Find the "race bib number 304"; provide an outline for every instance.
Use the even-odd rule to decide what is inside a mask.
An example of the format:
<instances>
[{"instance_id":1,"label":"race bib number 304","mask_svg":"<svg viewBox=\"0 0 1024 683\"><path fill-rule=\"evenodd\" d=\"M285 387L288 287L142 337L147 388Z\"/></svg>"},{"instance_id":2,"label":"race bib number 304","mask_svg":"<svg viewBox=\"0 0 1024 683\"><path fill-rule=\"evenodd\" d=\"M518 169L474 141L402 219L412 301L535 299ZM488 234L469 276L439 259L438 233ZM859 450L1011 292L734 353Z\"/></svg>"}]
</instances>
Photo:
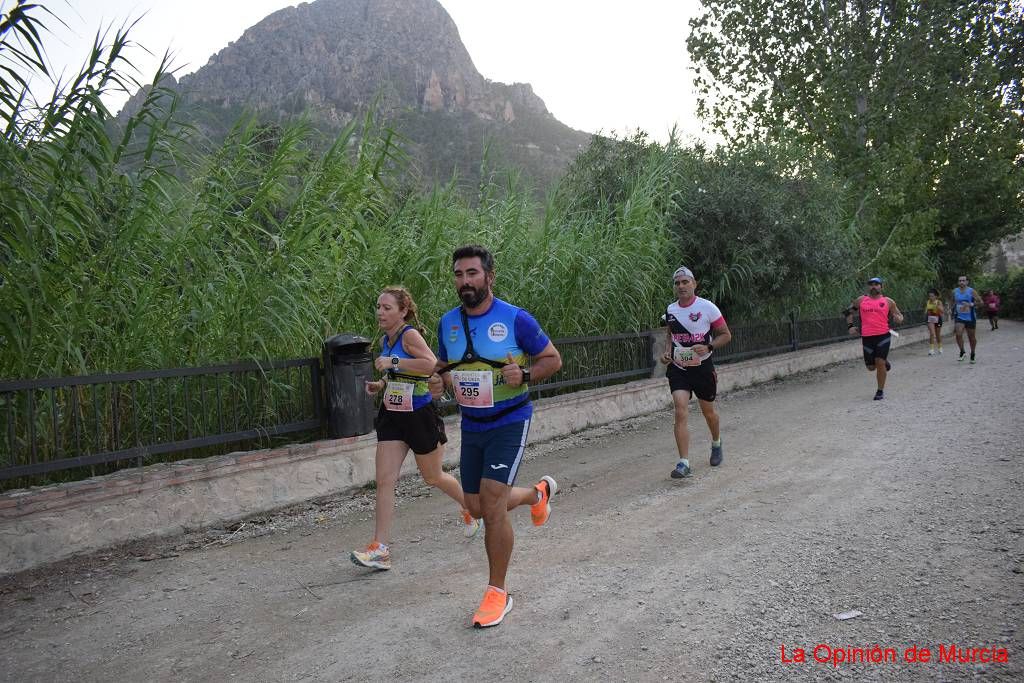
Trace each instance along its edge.
<instances>
[{"instance_id":1,"label":"race bib number 304","mask_svg":"<svg viewBox=\"0 0 1024 683\"><path fill-rule=\"evenodd\" d=\"M457 403L462 406L478 408L488 408L493 407L493 376L491 370L479 371L464 371L451 371L452 382Z\"/></svg>"},{"instance_id":2,"label":"race bib number 304","mask_svg":"<svg viewBox=\"0 0 1024 683\"><path fill-rule=\"evenodd\" d=\"M673 351L673 359L677 365L684 367L693 367L701 365L701 361L691 347L674 346Z\"/></svg>"},{"instance_id":3,"label":"race bib number 304","mask_svg":"<svg viewBox=\"0 0 1024 683\"><path fill-rule=\"evenodd\" d=\"M384 398L385 405L387 410L395 412L413 412L413 395L414 385L411 383L399 382L388 382Z\"/></svg>"}]
</instances>

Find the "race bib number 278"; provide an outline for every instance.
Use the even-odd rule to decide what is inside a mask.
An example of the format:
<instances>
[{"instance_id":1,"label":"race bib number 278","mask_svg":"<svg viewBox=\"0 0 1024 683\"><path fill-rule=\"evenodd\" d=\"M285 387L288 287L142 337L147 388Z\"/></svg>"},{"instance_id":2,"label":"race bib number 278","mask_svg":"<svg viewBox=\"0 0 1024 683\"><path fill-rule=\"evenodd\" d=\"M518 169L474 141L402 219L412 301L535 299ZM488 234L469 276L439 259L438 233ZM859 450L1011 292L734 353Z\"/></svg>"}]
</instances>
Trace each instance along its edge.
<instances>
[{"instance_id":1,"label":"race bib number 278","mask_svg":"<svg viewBox=\"0 0 1024 683\"><path fill-rule=\"evenodd\" d=\"M386 391L384 397L385 406L387 410L395 412L413 412L413 395L414 385L410 383L400 382L388 382Z\"/></svg>"}]
</instances>

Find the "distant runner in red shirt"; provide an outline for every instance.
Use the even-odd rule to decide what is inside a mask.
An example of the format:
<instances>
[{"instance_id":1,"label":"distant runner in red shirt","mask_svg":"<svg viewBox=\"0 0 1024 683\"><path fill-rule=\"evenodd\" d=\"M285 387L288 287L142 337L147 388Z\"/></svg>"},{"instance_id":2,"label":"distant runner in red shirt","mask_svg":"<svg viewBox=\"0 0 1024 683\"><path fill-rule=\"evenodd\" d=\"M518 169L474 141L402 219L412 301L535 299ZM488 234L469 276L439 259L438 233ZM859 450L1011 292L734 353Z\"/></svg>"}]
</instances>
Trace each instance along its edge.
<instances>
[{"instance_id":1,"label":"distant runner in red shirt","mask_svg":"<svg viewBox=\"0 0 1024 683\"><path fill-rule=\"evenodd\" d=\"M879 277L873 277L868 280L868 294L858 297L845 312L850 335L861 334L865 364L868 370L876 372L877 389L873 400L884 400L884 390L887 374L892 367L887 358L891 342L889 322L890 313L895 324L902 324L904 317L893 300L882 295L883 280ZM859 329L852 319L855 313L859 314L861 324Z\"/></svg>"},{"instance_id":2,"label":"distant runner in red shirt","mask_svg":"<svg viewBox=\"0 0 1024 683\"><path fill-rule=\"evenodd\" d=\"M989 290L983 297L984 307L990 323L990 330L998 329L998 315L1001 303L1000 298L993 290Z\"/></svg>"}]
</instances>

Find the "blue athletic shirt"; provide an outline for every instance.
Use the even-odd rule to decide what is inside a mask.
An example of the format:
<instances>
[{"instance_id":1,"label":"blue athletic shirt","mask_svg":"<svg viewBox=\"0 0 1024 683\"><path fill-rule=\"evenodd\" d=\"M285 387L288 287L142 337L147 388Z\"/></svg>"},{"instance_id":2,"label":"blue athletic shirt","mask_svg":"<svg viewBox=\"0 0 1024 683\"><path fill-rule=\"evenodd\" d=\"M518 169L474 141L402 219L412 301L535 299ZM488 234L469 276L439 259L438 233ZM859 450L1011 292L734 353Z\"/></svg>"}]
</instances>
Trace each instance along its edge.
<instances>
[{"instance_id":1,"label":"blue athletic shirt","mask_svg":"<svg viewBox=\"0 0 1024 683\"><path fill-rule=\"evenodd\" d=\"M468 321L475 351L480 357L506 363L510 352L515 363L525 367L530 356L538 355L549 344L549 339L537 322L528 312L495 297L491 308L481 315L469 315ZM474 416L485 417L499 412L505 408L520 402L528 391L528 386L511 387L505 383L501 370L479 361L458 366L456 370L487 370L493 372L494 406L490 408L459 407L463 415L462 431L481 432L529 419L532 415L532 405L528 400L519 408L491 422L479 422L472 420ZM466 349L465 335L460 314L461 307L456 307L442 316L438 328L438 358L446 364L461 359Z\"/></svg>"},{"instance_id":2,"label":"blue athletic shirt","mask_svg":"<svg viewBox=\"0 0 1024 683\"><path fill-rule=\"evenodd\" d=\"M954 298L954 310L955 320L958 320L967 322L976 321L974 298L974 289L969 287L963 293L958 286L953 290ZM960 311L960 307L962 303L966 303L970 306L969 311L965 313Z\"/></svg>"},{"instance_id":3,"label":"blue athletic shirt","mask_svg":"<svg viewBox=\"0 0 1024 683\"><path fill-rule=\"evenodd\" d=\"M416 373L399 371L399 376L393 378L395 382L414 383L413 396L413 411L417 410L431 403L432 399L428 383L429 376ZM406 331L413 328L408 325L400 332L396 343L393 347L389 345L388 335L383 335L381 356L386 357L396 356L402 359L413 359L414 357L404 350L402 339Z\"/></svg>"}]
</instances>

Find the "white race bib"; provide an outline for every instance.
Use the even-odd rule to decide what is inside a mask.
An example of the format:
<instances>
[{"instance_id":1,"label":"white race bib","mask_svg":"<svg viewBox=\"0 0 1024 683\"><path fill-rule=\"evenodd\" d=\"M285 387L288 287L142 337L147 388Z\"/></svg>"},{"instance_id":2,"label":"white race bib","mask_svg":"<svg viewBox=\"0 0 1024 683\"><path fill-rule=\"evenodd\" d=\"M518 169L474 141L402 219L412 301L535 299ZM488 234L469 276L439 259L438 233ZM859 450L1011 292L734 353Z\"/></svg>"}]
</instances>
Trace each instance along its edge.
<instances>
[{"instance_id":1,"label":"white race bib","mask_svg":"<svg viewBox=\"0 0 1024 683\"><path fill-rule=\"evenodd\" d=\"M453 370L451 376L456 400L460 406L479 408L488 408L493 407L493 373L489 370L475 371Z\"/></svg>"},{"instance_id":2,"label":"white race bib","mask_svg":"<svg viewBox=\"0 0 1024 683\"><path fill-rule=\"evenodd\" d=\"M698 366L702 363L700 359L691 347L673 346L673 359L677 365L684 367L691 367Z\"/></svg>"},{"instance_id":3,"label":"white race bib","mask_svg":"<svg viewBox=\"0 0 1024 683\"><path fill-rule=\"evenodd\" d=\"M413 412L413 396L414 384L405 382L400 382L388 381L386 391L384 397L385 406L387 410L397 412Z\"/></svg>"},{"instance_id":4,"label":"white race bib","mask_svg":"<svg viewBox=\"0 0 1024 683\"><path fill-rule=\"evenodd\" d=\"M940 321L940 317L937 315L928 315L927 318L927 322L932 323L937 323Z\"/></svg>"}]
</instances>

